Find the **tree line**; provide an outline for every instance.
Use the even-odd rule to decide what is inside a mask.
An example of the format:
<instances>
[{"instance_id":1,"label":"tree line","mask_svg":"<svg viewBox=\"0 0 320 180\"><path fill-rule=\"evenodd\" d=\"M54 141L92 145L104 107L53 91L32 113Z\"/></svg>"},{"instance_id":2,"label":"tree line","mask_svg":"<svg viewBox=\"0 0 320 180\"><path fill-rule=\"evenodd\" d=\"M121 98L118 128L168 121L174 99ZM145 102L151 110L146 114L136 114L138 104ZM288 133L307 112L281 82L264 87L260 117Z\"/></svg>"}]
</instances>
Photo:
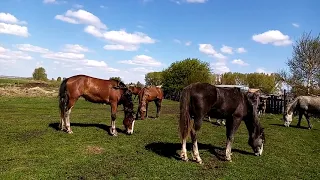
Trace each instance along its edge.
<instances>
[{"instance_id":1,"label":"tree line","mask_svg":"<svg viewBox=\"0 0 320 180\"><path fill-rule=\"evenodd\" d=\"M177 92L182 90L186 86L195 82L206 82L212 84L240 85L244 85L250 88L259 88L263 92L268 94L273 93L278 90L281 83L285 83L292 87L291 91L297 95L320 95L320 34L312 37L311 32L307 33L306 32L292 44L292 55L286 62L288 70L284 68L277 71L277 73L268 74L262 73L248 73L230 72L219 75L212 73L208 62L202 61L196 58L189 58L179 61L174 62L167 68L159 72L150 72L145 75L145 79L146 85L162 85L165 92ZM46 81L48 80L46 72L43 66L35 69L32 75L35 80L41 80ZM141 87L145 86L139 81L136 83L130 83ZM110 79L114 79L121 80L121 77L110 77ZM57 77L57 81L62 81L61 77Z\"/></svg>"}]
</instances>

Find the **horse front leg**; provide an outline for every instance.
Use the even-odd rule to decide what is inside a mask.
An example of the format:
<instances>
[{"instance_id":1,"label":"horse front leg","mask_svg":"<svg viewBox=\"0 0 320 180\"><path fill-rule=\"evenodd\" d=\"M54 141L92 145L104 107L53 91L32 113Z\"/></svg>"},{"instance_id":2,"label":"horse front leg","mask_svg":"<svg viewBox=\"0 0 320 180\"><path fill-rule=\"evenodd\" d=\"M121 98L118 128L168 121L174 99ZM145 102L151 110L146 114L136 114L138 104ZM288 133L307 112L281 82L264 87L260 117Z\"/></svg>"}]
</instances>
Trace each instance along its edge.
<instances>
[{"instance_id":1,"label":"horse front leg","mask_svg":"<svg viewBox=\"0 0 320 180\"><path fill-rule=\"evenodd\" d=\"M303 115L303 113L301 112L299 112L299 116L298 120L297 127L301 127L301 122Z\"/></svg>"},{"instance_id":2,"label":"horse front leg","mask_svg":"<svg viewBox=\"0 0 320 180\"><path fill-rule=\"evenodd\" d=\"M232 118L227 118L226 121L226 137L227 135L226 147L225 156L226 160L232 162L231 158L232 152L231 154L232 144L234 140L234 135L236 132L241 122L241 118L238 118L234 117Z\"/></svg>"},{"instance_id":3,"label":"horse front leg","mask_svg":"<svg viewBox=\"0 0 320 180\"><path fill-rule=\"evenodd\" d=\"M115 124L117 109L117 103L111 103L111 121L110 134L113 136L117 136L117 132Z\"/></svg>"}]
</instances>

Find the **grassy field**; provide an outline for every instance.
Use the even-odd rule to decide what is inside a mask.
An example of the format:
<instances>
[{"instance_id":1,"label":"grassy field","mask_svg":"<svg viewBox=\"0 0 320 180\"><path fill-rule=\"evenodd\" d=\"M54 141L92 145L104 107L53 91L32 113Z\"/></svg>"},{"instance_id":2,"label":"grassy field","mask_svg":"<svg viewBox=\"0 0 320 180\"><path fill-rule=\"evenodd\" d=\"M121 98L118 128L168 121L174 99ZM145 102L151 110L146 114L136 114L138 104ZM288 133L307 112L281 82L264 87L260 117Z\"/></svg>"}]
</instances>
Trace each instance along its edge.
<instances>
[{"instance_id":1,"label":"grassy field","mask_svg":"<svg viewBox=\"0 0 320 180\"><path fill-rule=\"evenodd\" d=\"M110 106L89 103L81 99L77 103L71 114L71 126L74 133L69 134L56 130L59 120L58 102L56 98L30 98L0 97L0 107L1 111L0 120L0 179L135 179L316 179L320 177L320 123L316 120L312 120L314 129L310 130L295 127L285 128L278 115L267 115L260 119L265 128L266 142L263 155L259 157L252 155L252 151L247 143L248 135L243 122L235 137L233 148L233 162L227 162L219 160L216 155L223 151L225 143L225 127L215 125L209 122L204 122L198 136L200 156L202 157L204 164L200 165L190 161L185 163L179 159L180 148L181 148L177 129L178 111L178 102L163 101L163 109L160 119L149 119L136 121L134 134L130 136L120 132L122 125L123 111L118 111L117 126L120 130L117 137L110 136L107 132L110 122ZM153 103L150 108L150 115L155 115L155 107ZM307 122L303 120L302 125L306 128ZM297 123L296 117L292 125ZM190 151L191 143L188 148Z\"/></svg>"}]
</instances>

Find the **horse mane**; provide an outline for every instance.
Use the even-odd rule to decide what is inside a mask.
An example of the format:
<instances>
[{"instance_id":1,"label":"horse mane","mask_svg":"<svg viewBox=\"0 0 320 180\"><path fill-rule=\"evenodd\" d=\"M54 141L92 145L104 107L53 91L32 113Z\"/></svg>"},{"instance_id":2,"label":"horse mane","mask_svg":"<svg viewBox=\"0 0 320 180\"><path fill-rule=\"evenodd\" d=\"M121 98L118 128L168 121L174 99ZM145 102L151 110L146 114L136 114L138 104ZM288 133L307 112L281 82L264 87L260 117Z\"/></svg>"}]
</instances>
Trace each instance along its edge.
<instances>
[{"instance_id":1,"label":"horse mane","mask_svg":"<svg viewBox=\"0 0 320 180\"><path fill-rule=\"evenodd\" d=\"M116 86L112 88L119 89L128 89L128 88L124 83L124 82L119 80L113 79L109 80L111 81L115 81L117 85L118 86Z\"/></svg>"},{"instance_id":2,"label":"horse mane","mask_svg":"<svg viewBox=\"0 0 320 180\"><path fill-rule=\"evenodd\" d=\"M289 103L286 109L286 114L290 113L288 112L293 112L295 109L297 105L298 101L300 98L300 96L296 97L293 101Z\"/></svg>"}]
</instances>

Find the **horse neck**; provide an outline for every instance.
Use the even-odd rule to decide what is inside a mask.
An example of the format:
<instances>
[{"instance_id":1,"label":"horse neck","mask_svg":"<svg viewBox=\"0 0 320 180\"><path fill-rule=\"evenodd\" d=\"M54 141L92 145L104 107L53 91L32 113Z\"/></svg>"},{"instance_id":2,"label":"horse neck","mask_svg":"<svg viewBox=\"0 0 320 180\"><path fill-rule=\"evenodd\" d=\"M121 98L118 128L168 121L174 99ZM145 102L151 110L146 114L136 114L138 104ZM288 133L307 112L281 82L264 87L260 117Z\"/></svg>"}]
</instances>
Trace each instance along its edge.
<instances>
[{"instance_id":1,"label":"horse neck","mask_svg":"<svg viewBox=\"0 0 320 180\"><path fill-rule=\"evenodd\" d=\"M257 118L258 117L253 117L255 118L251 118L251 121L249 117L245 122L249 135L249 136L254 137L260 134L260 132L259 131L261 127L259 122Z\"/></svg>"},{"instance_id":2,"label":"horse neck","mask_svg":"<svg viewBox=\"0 0 320 180\"><path fill-rule=\"evenodd\" d=\"M298 98L294 99L295 100L291 103L289 103L287 108L286 113L288 114L291 113L289 114L293 113L294 109L295 110L298 100Z\"/></svg>"}]
</instances>

